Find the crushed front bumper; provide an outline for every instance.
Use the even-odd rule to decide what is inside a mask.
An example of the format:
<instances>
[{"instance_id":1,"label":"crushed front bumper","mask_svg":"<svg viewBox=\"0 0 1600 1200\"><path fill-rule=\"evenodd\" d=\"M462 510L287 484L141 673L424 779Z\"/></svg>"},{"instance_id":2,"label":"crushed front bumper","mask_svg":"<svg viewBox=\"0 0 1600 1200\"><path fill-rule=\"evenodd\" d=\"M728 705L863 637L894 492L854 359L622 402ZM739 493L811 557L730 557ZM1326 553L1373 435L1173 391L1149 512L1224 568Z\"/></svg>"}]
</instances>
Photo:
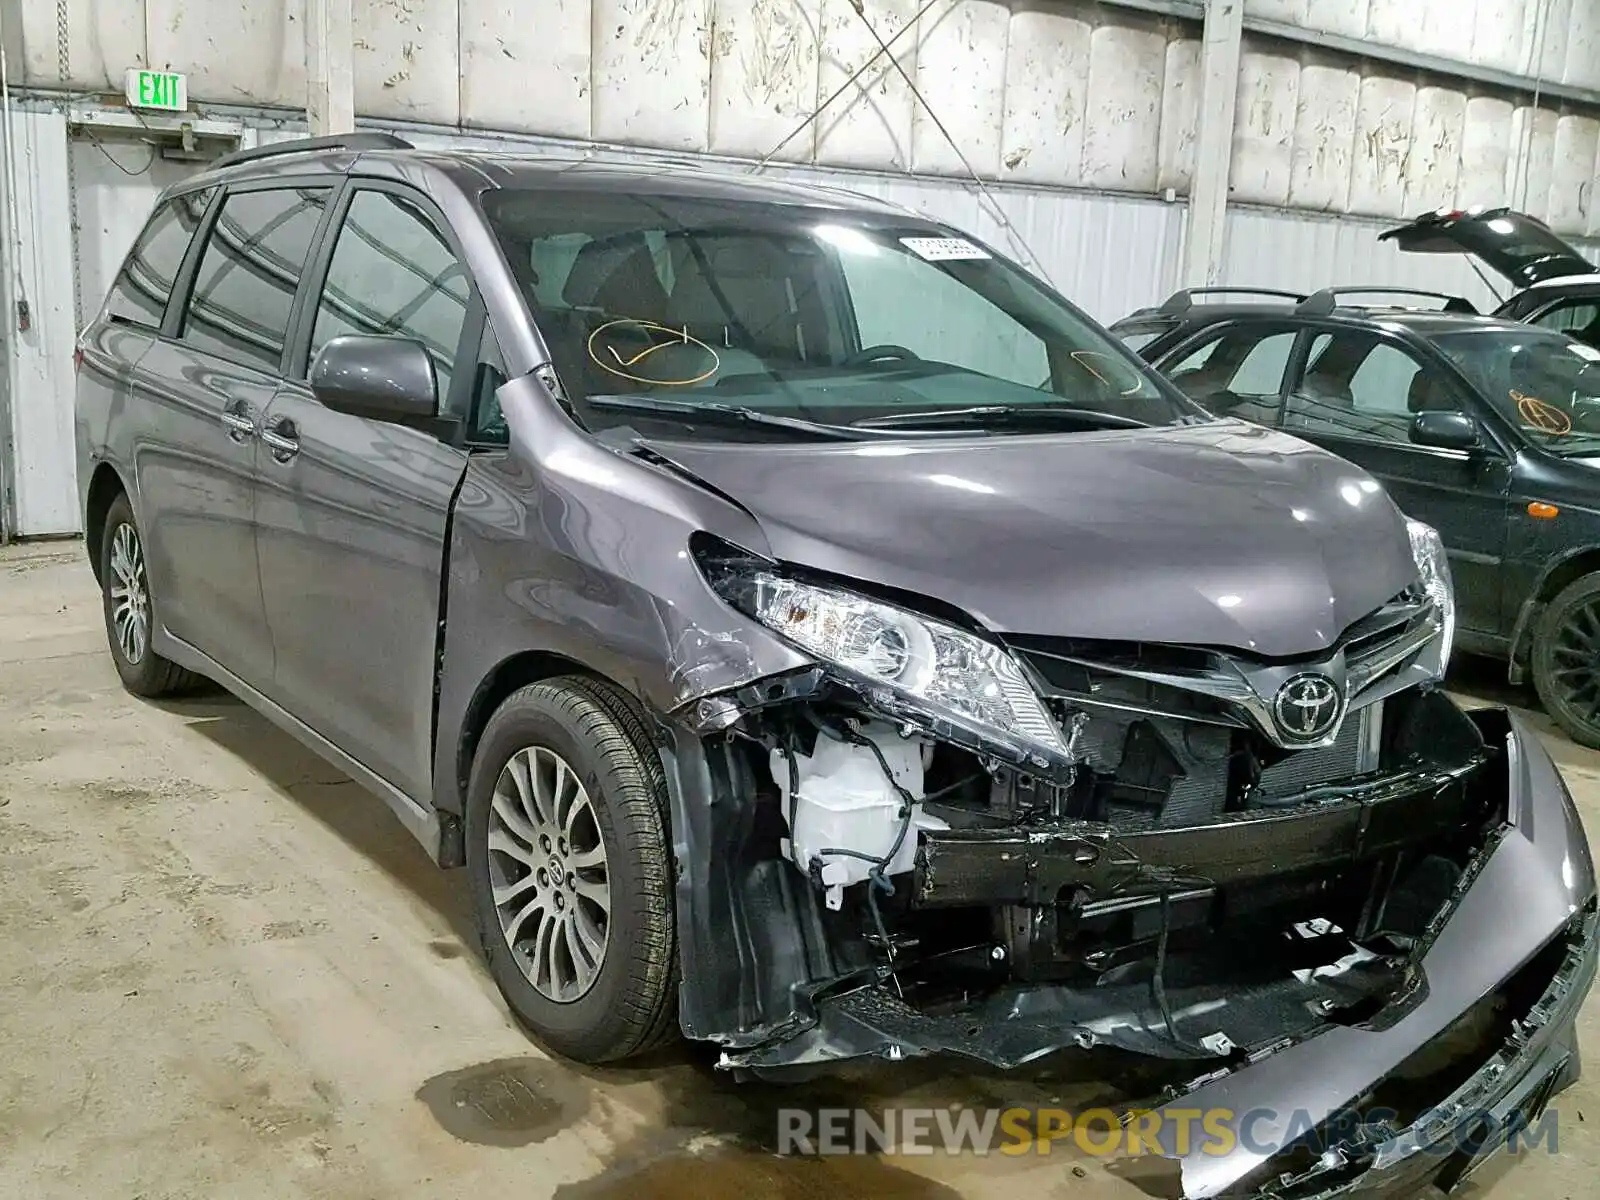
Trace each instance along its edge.
<instances>
[{"instance_id":1,"label":"crushed front bumper","mask_svg":"<svg viewBox=\"0 0 1600 1200\"><path fill-rule=\"evenodd\" d=\"M1596 973L1595 874L1585 834L1559 772L1531 730L1505 710L1482 710L1472 715L1486 741L1504 747L1505 827L1483 850L1434 926L1420 958L1422 984L1382 1020L1363 1025L1330 1023L1168 1092L1156 1145L1179 1168L1184 1197L1279 1196L1295 1200L1404 1191L1430 1181L1449 1187L1493 1150L1517 1117L1533 1120L1544 1103L1578 1076L1573 1019ZM662 755L673 805L680 946L684 981L680 1009L685 1034L721 1044L726 1066L779 1071L868 1056L892 1059L936 1052L963 1055L1014 1068L1060 1049L1106 1043L1162 1054L1161 1040L1130 1046L1125 1021L1114 1038L1096 1032L1116 1015L1096 1012L1094 990L1049 989L944 1015L923 1013L893 999L867 963L842 959L805 900L808 884L785 863L739 863L744 821L739 797L751 787L731 756L707 755L696 738L667 733ZM1462 1019L1556 946L1563 961L1544 975L1536 999L1525 995L1502 1044L1479 1050L1481 1061L1469 1078L1427 1097L1422 1117L1403 1130L1360 1126L1353 1138L1329 1134L1420 1053L1443 1042ZM1226 1148L1168 1140L1183 1124L1176 1110L1253 1114L1252 1138L1234 1139ZM1326 1153L1308 1163L1295 1135L1309 1128L1328 1138ZM778 926L799 930L798 936L772 936Z\"/></svg>"},{"instance_id":2,"label":"crushed front bumper","mask_svg":"<svg viewBox=\"0 0 1600 1200\"><path fill-rule=\"evenodd\" d=\"M1574 1017L1595 976L1595 879L1590 850L1574 805L1552 760L1527 725L1510 713L1477 714L1481 724L1500 724L1507 749L1508 827L1439 929L1422 962L1428 992L1404 1018L1382 1030L1337 1026L1192 1089L1157 1112L1194 1109L1267 1114L1249 1138L1222 1155L1162 1140L1163 1151L1181 1162L1183 1195L1191 1200L1238 1195L1291 1195L1302 1199L1380 1193L1432 1181L1448 1187L1496 1147L1496 1131L1503 1133L1513 1112L1524 1118L1577 1077ZM1526 1014L1516 1014L1515 1035L1452 1095L1438 1097L1420 1124L1341 1162L1336 1152L1290 1188L1273 1172L1273 1160L1296 1121L1318 1124L1335 1121L1558 938L1568 938L1566 954L1548 987ZM1484 1123L1489 1139L1477 1149L1441 1154L1440 1146L1461 1146L1466 1128Z\"/></svg>"}]
</instances>

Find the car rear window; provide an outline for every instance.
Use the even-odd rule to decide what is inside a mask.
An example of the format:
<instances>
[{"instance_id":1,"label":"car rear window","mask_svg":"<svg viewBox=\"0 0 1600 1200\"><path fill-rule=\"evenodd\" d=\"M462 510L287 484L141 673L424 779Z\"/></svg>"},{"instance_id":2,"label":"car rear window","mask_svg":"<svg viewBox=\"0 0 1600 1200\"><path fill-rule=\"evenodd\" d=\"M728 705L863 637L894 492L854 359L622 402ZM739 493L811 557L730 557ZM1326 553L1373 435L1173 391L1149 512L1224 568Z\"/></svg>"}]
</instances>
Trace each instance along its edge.
<instances>
[{"instance_id":1,"label":"car rear window","mask_svg":"<svg viewBox=\"0 0 1600 1200\"><path fill-rule=\"evenodd\" d=\"M178 273L193 236L215 192L213 187L175 196L157 208L132 248L106 298L104 314L123 322L151 329L159 328Z\"/></svg>"}]
</instances>

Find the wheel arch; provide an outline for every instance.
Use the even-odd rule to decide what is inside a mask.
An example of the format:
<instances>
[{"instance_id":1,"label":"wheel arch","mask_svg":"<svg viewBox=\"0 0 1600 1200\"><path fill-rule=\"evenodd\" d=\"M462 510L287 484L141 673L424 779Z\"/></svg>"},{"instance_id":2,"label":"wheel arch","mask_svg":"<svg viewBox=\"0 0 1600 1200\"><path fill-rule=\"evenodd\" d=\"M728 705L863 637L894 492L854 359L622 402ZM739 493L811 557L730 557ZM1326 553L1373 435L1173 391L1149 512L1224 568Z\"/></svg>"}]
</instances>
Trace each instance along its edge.
<instances>
[{"instance_id":1,"label":"wheel arch","mask_svg":"<svg viewBox=\"0 0 1600 1200\"><path fill-rule=\"evenodd\" d=\"M84 545L96 583L103 583L100 549L104 536L105 520L111 506L118 497L130 494L120 474L110 463L102 461L95 467L87 491L84 518Z\"/></svg>"},{"instance_id":2,"label":"wheel arch","mask_svg":"<svg viewBox=\"0 0 1600 1200\"><path fill-rule=\"evenodd\" d=\"M1509 674L1510 682L1520 684L1526 680L1528 656L1538 615L1551 600L1573 582L1588 575L1600 572L1600 546L1589 546L1572 551L1549 565L1520 609L1512 639Z\"/></svg>"},{"instance_id":3,"label":"wheel arch","mask_svg":"<svg viewBox=\"0 0 1600 1200\"><path fill-rule=\"evenodd\" d=\"M466 708L452 758L454 794L465 799L474 757L483 733L494 714L509 696L525 686L558 676L578 676L611 684L643 720L647 716L633 689L572 657L548 650L523 650L507 656L490 669L474 690ZM461 822L453 819L447 821L442 865L459 865L464 859Z\"/></svg>"}]
</instances>

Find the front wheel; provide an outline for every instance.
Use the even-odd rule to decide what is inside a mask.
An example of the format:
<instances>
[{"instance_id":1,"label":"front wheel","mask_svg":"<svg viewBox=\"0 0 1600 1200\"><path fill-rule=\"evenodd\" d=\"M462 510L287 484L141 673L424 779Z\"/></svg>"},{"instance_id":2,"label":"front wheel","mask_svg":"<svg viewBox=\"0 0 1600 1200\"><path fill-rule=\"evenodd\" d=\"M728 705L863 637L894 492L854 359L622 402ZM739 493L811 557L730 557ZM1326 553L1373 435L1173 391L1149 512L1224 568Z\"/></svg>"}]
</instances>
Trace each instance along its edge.
<instances>
[{"instance_id":1,"label":"front wheel","mask_svg":"<svg viewBox=\"0 0 1600 1200\"><path fill-rule=\"evenodd\" d=\"M1539 618L1532 646L1531 671L1535 687L1547 711L1571 738L1584 746L1600 749L1600 573L1593 573L1570 584L1553 599Z\"/></svg>"},{"instance_id":2,"label":"front wheel","mask_svg":"<svg viewBox=\"0 0 1600 1200\"><path fill-rule=\"evenodd\" d=\"M675 1033L678 975L664 776L643 724L627 697L608 684L583 677L563 677L532 684L509 697L491 719L475 753L466 802L466 851L473 910L481 947L493 977L517 1020L546 1046L573 1059L592 1064L626 1058L660 1045Z\"/></svg>"},{"instance_id":3,"label":"front wheel","mask_svg":"<svg viewBox=\"0 0 1600 1200\"><path fill-rule=\"evenodd\" d=\"M199 677L151 650L151 637L155 624L154 603L150 589L143 542L126 495L117 496L108 509L100 552L100 573L106 629L113 662L126 688L135 695L154 699L189 690L201 682Z\"/></svg>"}]
</instances>

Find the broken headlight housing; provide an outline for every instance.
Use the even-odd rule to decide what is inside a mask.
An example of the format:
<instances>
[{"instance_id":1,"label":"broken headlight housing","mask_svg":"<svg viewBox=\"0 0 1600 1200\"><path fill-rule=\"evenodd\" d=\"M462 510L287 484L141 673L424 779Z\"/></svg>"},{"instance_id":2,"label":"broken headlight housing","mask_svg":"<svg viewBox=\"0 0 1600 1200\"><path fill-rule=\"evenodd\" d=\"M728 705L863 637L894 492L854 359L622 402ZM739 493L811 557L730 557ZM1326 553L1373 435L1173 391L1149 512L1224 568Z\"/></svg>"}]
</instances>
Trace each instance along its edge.
<instances>
[{"instance_id":1,"label":"broken headlight housing","mask_svg":"<svg viewBox=\"0 0 1600 1200\"><path fill-rule=\"evenodd\" d=\"M1456 607L1451 574L1446 551L1439 533L1432 527L1417 520L1408 520L1407 525L1412 550L1419 574L1420 585L1439 611L1441 623L1439 673L1442 678L1450 660L1456 621Z\"/></svg>"},{"instance_id":2,"label":"broken headlight housing","mask_svg":"<svg viewBox=\"0 0 1600 1200\"><path fill-rule=\"evenodd\" d=\"M1062 734L1019 665L1004 648L952 625L842 589L804 582L759 568L719 572L712 585L727 602L830 666L843 680L857 687L883 715L908 721L959 744L1042 769L1069 767L1073 760Z\"/></svg>"}]
</instances>

